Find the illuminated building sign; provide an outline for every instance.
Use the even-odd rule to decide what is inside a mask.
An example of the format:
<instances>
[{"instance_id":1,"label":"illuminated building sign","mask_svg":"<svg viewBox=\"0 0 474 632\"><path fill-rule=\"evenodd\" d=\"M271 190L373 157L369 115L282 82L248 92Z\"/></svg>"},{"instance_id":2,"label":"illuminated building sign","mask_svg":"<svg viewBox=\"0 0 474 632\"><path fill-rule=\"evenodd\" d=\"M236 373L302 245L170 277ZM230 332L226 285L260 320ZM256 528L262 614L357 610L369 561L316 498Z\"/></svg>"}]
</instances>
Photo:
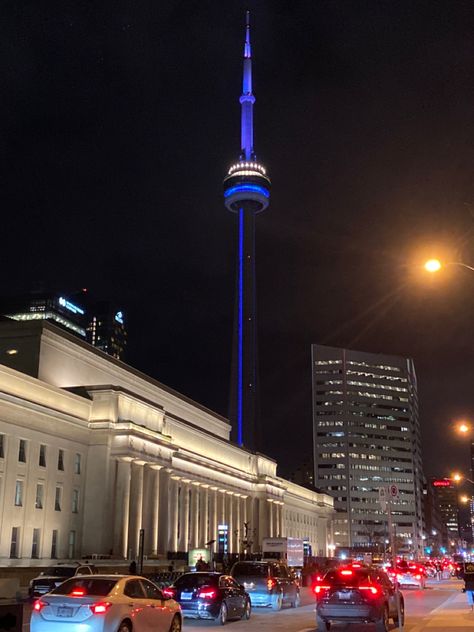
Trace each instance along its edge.
<instances>
[{"instance_id":1,"label":"illuminated building sign","mask_svg":"<svg viewBox=\"0 0 474 632\"><path fill-rule=\"evenodd\" d=\"M72 303L63 297L59 297L59 304L75 314L79 314L84 315L85 311L80 307Z\"/></svg>"},{"instance_id":2,"label":"illuminated building sign","mask_svg":"<svg viewBox=\"0 0 474 632\"><path fill-rule=\"evenodd\" d=\"M115 321L122 325L124 324L123 313L122 311L118 311L115 315L115 318L114 316Z\"/></svg>"},{"instance_id":3,"label":"illuminated building sign","mask_svg":"<svg viewBox=\"0 0 474 632\"><path fill-rule=\"evenodd\" d=\"M221 554L228 554L228 525L218 525L218 552Z\"/></svg>"},{"instance_id":4,"label":"illuminated building sign","mask_svg":"<svg viewBox=\"0 0 474 632\"><path fill-rule=\"evenodd\" d=\"M451 485L451 480L449 479L444 479L440 480L436 480L432 483L434 487L450 487Z\"/></svg>"}]
</instances>

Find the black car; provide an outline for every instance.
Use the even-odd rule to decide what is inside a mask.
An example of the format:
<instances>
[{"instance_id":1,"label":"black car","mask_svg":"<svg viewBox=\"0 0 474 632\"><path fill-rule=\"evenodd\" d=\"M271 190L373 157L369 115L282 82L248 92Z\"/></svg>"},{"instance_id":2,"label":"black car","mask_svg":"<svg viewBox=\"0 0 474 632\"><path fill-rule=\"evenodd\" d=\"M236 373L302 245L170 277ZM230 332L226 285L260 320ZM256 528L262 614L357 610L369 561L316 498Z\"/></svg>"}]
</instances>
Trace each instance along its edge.
<instances>
[{"instance_id":1,"label":"black car","mask_svg":"<svg viewBox=\"0 0 474 632\"><path fill-rule=\"evenodd\" d=\"M404 601L397 584L392 583L386 573L381 569L366 567L343 567L327 572L323 578L315 584L314 589L316 597L316 616L318 632L330 630L330 622L351 623L375 623L375 632L388 632L390 617L398 626L400 615L402 626L404 621Z\"/></svg>"},{"instance_id":2,"label":"black car","mask_svg":"<svg viewBox=\"0 0 474 632\"><path fill-rule=\"evenodd\" d=\"M300 605L300 592L298 583L295 577L284 563L276 561L241 561L234 564L231 570L231 574L239 584L243 585L250 597L252 606L270 606L275 610L280 610L283 604L288 604L294 608Z\"/></svg>"},{"instance_id":3,"label":"black car","mask_svg":"<svg viewBox=\"0 0 474 632\"><path fill-rule=\"evenodd\" d=\"M198 619L216 619L220 624L224 625L228 619L239 618L249 619L251 614L251 604L249 596L245 590L230 576L215 572L190 572L180 576L171 587L162 589L165 596L172 598L180 604L183 617Z\"/></svg>"},{"instance_id":4,"label":"black car","mask_svg":"<svg viewBox=\"0 0 474 632\"><path fill-rule=\"evenodd\" d=\"M96 573L95 565L72 563L70 564L60 564L45 568L37 577L30 581L29 588L29 594L30 598L42 596L57 587L67 579L76 575L90 575Z\"/></svg>"}]
</instances>

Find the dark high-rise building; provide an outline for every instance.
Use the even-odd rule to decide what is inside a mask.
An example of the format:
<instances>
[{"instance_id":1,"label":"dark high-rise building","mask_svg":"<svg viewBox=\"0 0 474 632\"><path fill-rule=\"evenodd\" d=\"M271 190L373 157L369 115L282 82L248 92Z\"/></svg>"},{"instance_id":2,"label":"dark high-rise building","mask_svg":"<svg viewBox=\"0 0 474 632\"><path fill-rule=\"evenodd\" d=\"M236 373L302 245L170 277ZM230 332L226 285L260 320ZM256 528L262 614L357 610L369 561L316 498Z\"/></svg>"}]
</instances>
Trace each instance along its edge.
<instances>
[{"instance_id":1,"label":"dark high-rise building","mask_svg":"<svg viewBox=\"0 0 474 632\"><path fill-rule=\"evenodd\" d=\"M444 543L452 550L457 547L460 536L458 506L458 489L451 479L447 478L431 478L430 481L435 497L435 502L441 516L442 523L446 526L447 532L447 542Z\"/></svg>"},{"instance_id":2,"label":"dark high-rise building","mask_svg":"<svg viewBox=\"0 0 474 632\"><path fill-rule=\"evenodd\" d=\"M52 322L114 357L123 360L127 337L123 311L108 301L95 301L85 291L68 294L49 292L33 292L17 297L1 300L0 311L1 315L17 321L46 320Z\"/></svg>"},{"instance_id":3,"label":"dark high-rise building","mask_svg":"<svg viewBox=\"0 0 474 632\"><path fill-rule=\"evenodd\" d=\"M361 547L378 546L388 537L388 517L379 500L380 487L399 489L392 507L393 528L398 541L397 548L402 553L421 553L423 546L422 491L423 480L416 377L413 362L409 359L398 356L375 354L319 345L312 345L314 458L315 464L315 486L335 497L334 539L339 546Z\"/></svg>"},{"instance_id":4,"label":"dark high-rise building","mask_svg":"<svg viewBox=\"0 0 474 632\"><path fill-rule=\"evenodd\" d=\"M255 216L268 207L270 195L270 182L264 166L257 159L254 146L253 131L253 107L255 100L252 89L252 64L249 16L247 11L246 30L243 65L243 87L240 99L241 109L241 148L238 161L230 167L224 181L224 196L226 208L237 216L237 264L236 285L237 295L234 328L229 415L232 425L232 438L240 445L255 450L257 442L258 394L255 254Z\"/></svg>"}]
</instances>

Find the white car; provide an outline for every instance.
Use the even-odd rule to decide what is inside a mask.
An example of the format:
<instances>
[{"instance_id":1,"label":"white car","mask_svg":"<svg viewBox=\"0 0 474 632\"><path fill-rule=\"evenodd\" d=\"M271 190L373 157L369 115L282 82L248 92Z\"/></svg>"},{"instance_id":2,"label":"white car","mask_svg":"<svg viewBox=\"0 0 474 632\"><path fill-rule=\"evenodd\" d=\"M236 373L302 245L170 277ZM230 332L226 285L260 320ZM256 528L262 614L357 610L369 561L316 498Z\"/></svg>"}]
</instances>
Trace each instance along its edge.
<instances>
[{"instance_id":1,"label":"white car","mask_svg":"<svg viewBox=\"0 0 474 632\"><path fill-rule=\"evenodd\" d=\"M137 576L103 575L77 576L69 579L34 603L30 624L30 632L181 632L182 626L181 610L178 603L164 595L158 587L147 579Z\"/></svg>"}]
</instances>

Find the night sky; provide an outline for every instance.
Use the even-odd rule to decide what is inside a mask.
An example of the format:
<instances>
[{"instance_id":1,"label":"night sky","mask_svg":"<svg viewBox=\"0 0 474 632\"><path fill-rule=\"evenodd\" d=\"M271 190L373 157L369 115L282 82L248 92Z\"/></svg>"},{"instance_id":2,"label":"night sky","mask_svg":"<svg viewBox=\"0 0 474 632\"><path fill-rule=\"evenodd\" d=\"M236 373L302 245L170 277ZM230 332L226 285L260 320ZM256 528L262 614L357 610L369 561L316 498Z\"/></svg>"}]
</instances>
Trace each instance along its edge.
<instances>
[{"instance_id":1,"label":"night sky","mask_svg":"<svg viewBox=\"0 0 474 632\"><path fill-rule=\"evenodd\" d=\"M271 208L257 218L257 252L259 347L264 452L278 459L282 475L290 472L311 450L311 342L414 357L418 375L426 474L448 474L452 466L468 465L468 446L453 435L452 420L467 414L474 420L474 274L455 266L430 279L419 267L428 254L474 264L474 2L459 0L295 0L287 1L180 0L3 1L0 25L1 94L0 113L2 232L1 248L2 292L7 295L41 286L69 292L86 286L96 297L120 300L129 322L129 363L222 414L227 414L234 293L235 217L224 209L221 183L227 167L238 157L242 50L245 8L252 11L256 150L273 180Z\"/></svg>"}]
</instances>

